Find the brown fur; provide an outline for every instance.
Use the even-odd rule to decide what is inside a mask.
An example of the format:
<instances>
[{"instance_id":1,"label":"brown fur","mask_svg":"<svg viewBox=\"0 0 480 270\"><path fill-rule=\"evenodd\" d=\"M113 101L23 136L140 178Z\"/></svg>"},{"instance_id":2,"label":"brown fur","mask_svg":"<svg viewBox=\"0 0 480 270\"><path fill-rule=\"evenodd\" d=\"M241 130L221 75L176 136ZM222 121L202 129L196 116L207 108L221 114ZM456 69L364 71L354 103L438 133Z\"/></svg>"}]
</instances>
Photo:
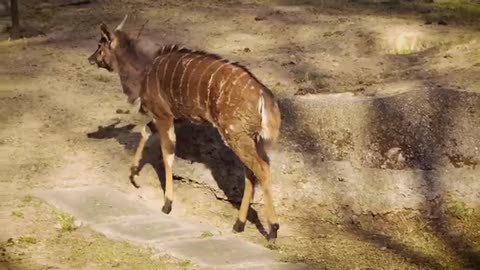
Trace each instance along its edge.
<instances>
[{"instance_id":1,"label":"brown fur","mask_svg":"<svg viewBox=\"0 0 480 270\"><path fill-rule=\"evenodd\" d=\"M150 116L154 122L160 138L165 169L166 180L164 213L170 213L173 198L172 173L171 168L175 151L174 119L179 118L208 122L216 127L227 145L233 150L244 164L246 169L246 186L237 222L233 228L237 231L242 231L246 220L248 209L253 197L253 186L257 179L260 184L266 199L265 207L270 230L268 238L272 240L276 238L279 226L273 205L271 190L271 178L269 160L265 150L265 142L274 142L278 136L281 122L280 112L272 92L244 67L238 64L230 62L216 55L187 49L175 45L159 46L146 40L132 39L124 32L120 30L110 33L102 27L102 37L98 50L88 59L91 63L119 74L124 91L130 103L140 102L140 112ZM142 131L142 139L133 164L138 166L138 157L148 136Z\"/></svg>"}]
</instances>

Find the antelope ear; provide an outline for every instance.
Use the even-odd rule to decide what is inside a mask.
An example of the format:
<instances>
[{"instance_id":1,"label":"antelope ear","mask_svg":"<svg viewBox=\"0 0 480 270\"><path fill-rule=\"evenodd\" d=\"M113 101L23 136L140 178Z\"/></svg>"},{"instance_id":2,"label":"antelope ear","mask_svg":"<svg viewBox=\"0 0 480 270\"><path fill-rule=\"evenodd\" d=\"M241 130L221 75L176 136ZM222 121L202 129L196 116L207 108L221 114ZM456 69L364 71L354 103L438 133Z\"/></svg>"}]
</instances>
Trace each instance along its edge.
<instances>
[{"instance_id":1,"label":"antelope ear","mask_svg":"<svg viewBox=\"0 0 480 270\"><path fill-rule=\"evenodd\" d=\"M110 48L114 49L118 47L119 47L120 43L120 38L114 33L112 36L112 38L110 44Z\"/></svg>"},{"instance_id":2,"label":"antelope ear","mask_svg":"<svg viewBox=\"0 0 480 270\"><path fill-rule=\"evenodd\" d=\"M101 23L100 28L102 36L109 42L111 41L111 35L107 28L107 26L103 23Z\"/></svg>"}]
</instances>

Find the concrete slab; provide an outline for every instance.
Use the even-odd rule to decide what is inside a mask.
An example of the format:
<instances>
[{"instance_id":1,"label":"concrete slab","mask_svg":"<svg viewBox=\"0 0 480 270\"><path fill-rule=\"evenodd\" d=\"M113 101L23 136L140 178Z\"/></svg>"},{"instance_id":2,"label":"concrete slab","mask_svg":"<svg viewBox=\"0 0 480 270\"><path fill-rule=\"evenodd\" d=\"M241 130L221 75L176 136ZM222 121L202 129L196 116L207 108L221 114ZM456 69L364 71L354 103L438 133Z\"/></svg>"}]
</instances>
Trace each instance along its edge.
<instances>
[{"instance_id":1,"label":"concrete slab","mask_svg":"<svg viewBox=\"0 0 480 270\"><path fill-rule=\"evenodd\" d=\"M216 268L214 269L225 270L309 270L313 268L306 266L308 265L301 264L281 263L277 263L275 264L268 264L254 265L250 264L244 265L233 265L224 267Z\"/></svg>"},{"instance_id":2,"label":"concrete slab","mask_svg":"<svg viewBox=\"0 0 480 270\"><path fill-rule=\"evenodd\" d=\"M163 214L160 210L148 207L144 202L131 198L126 194L112 188L103 186L67 188L36 192L35 194L49 203L73 215L86 223L91 225L93 229L113 239L128 241L138 244L148 245L154 248L160 253L167 254L182 259L187 259L205 267L217 269L271 269L286 270L307 269L300 265L281 263L279 254L262 246L239 239L233 235L221 236L219 231L215 227L200 223L181 219L176 217Z\"/></svg>"},{"instance_id":3,"label":"concrete slab","mask_svg":"<svg viewBox=\"0 0 480 270\"><path fill-rule=\"evenodd\" d=\"M154 216L138 216L140 217L126 218L116 222L94 225L93 228L98 231L113 239L126 240L145 244L152 243L159 243L174 240L189 239L193 239L207 236L211 237L219 234L219 232L213 227L202 224L196 223L195 224L182 222L173 218L169 220L165 220L165 218L158 218Z\"/></svg>"},{"instance_id":4,"label":"concrete slab","mask_svg":"<svg viewBox=\"0 0 480 270\"><path fill-rule=\"evenodd\" d=\"M51 204L72 214L77 218L87 223L97 223L106 222L123 216L144 215L159 214L153 210L142 204L129 198L119 191L111 188L100 186L94 186L92 187L83 187L63 189L56 189L38 192L34 194ZM168 220L167 215L164 219Z\"/></svg>"},{"instance_id":5,"label":"concrete slab","mask_svg":"<svg viewBox=\"0 0 480 270\"><path fill-rule=\"evenodd\" d=\"M157 249L167 251L171 255L179 258L192 260L200 265L221 269L231 267L246 267L248 268L277 263L279 258L278 254L264 247L241 240L232 236L218 237L203 239L184 240L154 245Z\"/></svg>"}]
</instances>

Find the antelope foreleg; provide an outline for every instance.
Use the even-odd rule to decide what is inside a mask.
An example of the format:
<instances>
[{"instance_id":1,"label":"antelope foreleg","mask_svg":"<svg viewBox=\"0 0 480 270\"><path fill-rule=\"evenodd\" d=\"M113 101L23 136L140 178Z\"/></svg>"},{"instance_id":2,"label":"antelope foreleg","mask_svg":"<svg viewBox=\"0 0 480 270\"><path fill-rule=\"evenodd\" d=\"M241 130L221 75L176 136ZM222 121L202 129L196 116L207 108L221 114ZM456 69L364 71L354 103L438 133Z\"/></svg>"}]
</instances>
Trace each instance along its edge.
<instances>
[{"instance_id":1,"label":"antelope foreleg","mask_svg":"<svg viewBox=\"0 0 480 270\"><path fill-rule=\"evenodd\" d=\"M238 218L233 228L234 233L235 232L243 232L244 230L247 217L249 208L251 203L253 199L255 178L252 172L247 168L245 168L246 172L245 179L245 187L243 196L240 208L239 209L239 213Z\"/></svg>"},{"instance_id":2,"label":"antelope foreleg","mask_svg":"<svg viewBox=\"0 0 480 270\"><path fill-rule=\"evenodd\" d=\"M147 130L147 125L142 125L140 132L141 136L139 143L136 150L132 166L131 167L130 181L136 188L140 188L139 187L135 180L135 177L139 175L140 167L139 165L143 155L143 151L145 147L145 145L150 135L150 134Z\"/></svg>"}]
</instances>

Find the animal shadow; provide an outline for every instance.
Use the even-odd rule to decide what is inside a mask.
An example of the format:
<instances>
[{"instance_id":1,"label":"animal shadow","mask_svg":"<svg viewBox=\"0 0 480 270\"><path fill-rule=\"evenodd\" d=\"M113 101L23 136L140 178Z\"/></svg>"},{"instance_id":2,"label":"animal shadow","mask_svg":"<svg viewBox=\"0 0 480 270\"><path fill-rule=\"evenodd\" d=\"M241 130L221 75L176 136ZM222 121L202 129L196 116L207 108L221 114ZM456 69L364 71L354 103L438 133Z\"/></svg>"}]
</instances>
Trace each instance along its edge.
<instances>
[{"instance_id":1,"label":"animal shadow","mask_svg":"<svg viewBox=\"0 0 480 270\"><path fill-rule=\"evenodd\" d=\"M235 208L239 209L243 194L245 177L243 164L233 152L230 148L226 146L215 128L207 124L195 124L185 120L175 120L176 146L176 156L192 163L196 162L204 164L210 171L217 185L227 197L227 199ZM114 138L128 150L134 152L138 145L141 135L137 132L132 131L135 125L131 124L120 126L120 121L117 121L107 126L99 126L97 131L93 132L87 133L87 138L98 139L109 139ZM165 191L165 176L159 140L157 134L153 133L149 138L144 149L139 166L139 172L146 165L151 165L156 172L162 188ZM255 225L260 233L266 237L267 233L260 221L256 210L250 207L248 215L248 220Z\"/></svg>"}]
</instances>

